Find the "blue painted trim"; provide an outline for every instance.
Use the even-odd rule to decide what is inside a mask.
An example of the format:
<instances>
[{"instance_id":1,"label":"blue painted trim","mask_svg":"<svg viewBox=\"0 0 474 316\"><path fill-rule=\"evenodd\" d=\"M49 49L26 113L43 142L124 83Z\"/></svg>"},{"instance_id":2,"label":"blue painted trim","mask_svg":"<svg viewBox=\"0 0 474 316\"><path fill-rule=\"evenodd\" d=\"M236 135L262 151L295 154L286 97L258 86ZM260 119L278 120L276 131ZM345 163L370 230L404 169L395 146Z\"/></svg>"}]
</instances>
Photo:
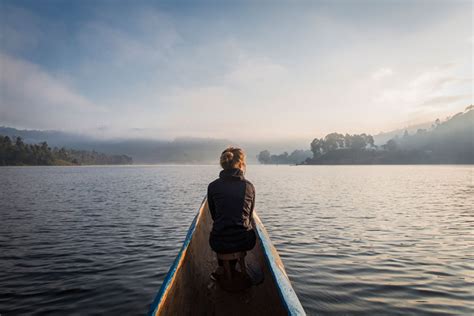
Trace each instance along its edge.
<instances>
[{"instance_id":1,"label":"blue painted trim","mask_svg":"<svg viewBox=\"0 0 474 316\"><path fill-rule=\"evenodd\" d=\"M306 314L289 280L285 273L280 269L275 260L272 250L273 246L266 232L262 229L263 225L260 220L256 226L256 228L265 256L266 261L269 266L270 270L275 281L277 286L279 295L284 304L289 315L295 316L300 315L306 315Z\"/></svg>"},{"instance_id":2,"label":"blue painted trim","mask_svg":"<svg viewBox=\"0 0 474 316\"><path fill-rule=\"evenodd\" d=\"M170 268L161 286L159 291L154 300L150 308L149 315L154 316L157 311L157 309L164 297L164 295L169 289L173 281L179 264L182 258L185 251L188 247L191 240L194 232L196 228L197 221L204 204L207 196L205 196L202 202L198 212L194 218L188 230L186 237L180 250L178 254Z\"/></svg>"},{"instance_id":3,"label":"blue painted trim","mask_svg":"<svg viewBox=\"0 0 474 316\"><path fill-rule=\"evenodd\" d=\"M269 237L263 228L263 224L259 220L256 226L256 231L261 243L265 258L277 286L279 295L289 315L293 316L306 315L306 314L287 276L276 263L272 250L273 247ZM165 278L158 293L155 298L150 308L149 315L154 316L160 304L163 300L165 294L169 289L173 281L180 262L182 260L184 253L188 247L194 233L199 216L207 197L204 197L200 207L198 213L194 218L187 233L186 237L180 250Z\"/></svg>"}]
</instances>

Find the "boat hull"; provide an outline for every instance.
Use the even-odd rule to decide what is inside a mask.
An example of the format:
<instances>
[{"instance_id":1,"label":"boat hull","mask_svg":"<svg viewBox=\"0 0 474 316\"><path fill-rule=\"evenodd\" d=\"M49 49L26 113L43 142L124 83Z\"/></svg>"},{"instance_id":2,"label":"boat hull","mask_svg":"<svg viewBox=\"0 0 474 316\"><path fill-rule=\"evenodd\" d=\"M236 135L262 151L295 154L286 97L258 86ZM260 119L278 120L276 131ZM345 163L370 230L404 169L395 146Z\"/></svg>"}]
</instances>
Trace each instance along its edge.
<instances>
[{"instance_id":1,"label":"boat hull","mask_svg":"<svg viewBox=\"0 0 474 316\"><path fill-rule=\"evenodd\" d=\"M247 252L246 263L250 269L259 269L263 275L264 279L262 283L243 292L231 293L223 290L209 278L210 274L216 269L217 265L216 255L209 246L209 237L212 226L212 222L206 198L202 204L188 231L186 238L178 255L170 269L150 310L150 315L292 315L305 315L304 311L295 293L287 276L282 262L276 250L271 243L267 233L258 216L254 212L254 225L258 237L256 245L251 251Z\"/></svg>"}]
</instances>

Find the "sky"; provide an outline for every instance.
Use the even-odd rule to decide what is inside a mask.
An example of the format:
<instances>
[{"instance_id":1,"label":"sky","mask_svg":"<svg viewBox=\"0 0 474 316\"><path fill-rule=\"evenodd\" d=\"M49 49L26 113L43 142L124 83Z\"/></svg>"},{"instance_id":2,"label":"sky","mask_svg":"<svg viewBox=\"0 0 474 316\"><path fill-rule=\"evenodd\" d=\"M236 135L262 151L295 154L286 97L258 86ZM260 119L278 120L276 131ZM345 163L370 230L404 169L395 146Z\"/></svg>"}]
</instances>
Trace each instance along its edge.
<instances>
[{"instance_id":1,"label":"sky","mask_svg":"<svg viewBox=\"0 0 474 316\"><path fill-rule=\"evenodd\" d=\"M103 138L138 138L171 139L190 136L245 140L310 139L336 131L343 133L376 133L445 117L461 110L473 102L473 1L256 1L252 2L184 1L21 1L0 0L0 125L19 128L58 130L82 133Z\"/></svg>"}]
</instances>

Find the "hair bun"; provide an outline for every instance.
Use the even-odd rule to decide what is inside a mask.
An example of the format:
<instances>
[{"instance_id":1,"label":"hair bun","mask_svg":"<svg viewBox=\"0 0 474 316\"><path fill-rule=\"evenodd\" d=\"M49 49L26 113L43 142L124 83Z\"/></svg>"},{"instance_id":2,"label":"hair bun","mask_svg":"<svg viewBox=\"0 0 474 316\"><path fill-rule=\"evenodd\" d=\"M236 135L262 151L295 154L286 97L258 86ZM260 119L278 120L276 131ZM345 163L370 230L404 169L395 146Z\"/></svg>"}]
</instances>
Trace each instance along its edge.
<instances>
[{"instance_id":1,"label":"hair bun","mask_svg":"<svg viewBox=\"0 0 474 316\"><path fill-rule=\"evenodd\" d=\"M238 168L242 169L245 168L245 154L242 149L230 146L224 150L221 154L220 159L220 164L223 169L228 170L226 169Z\"/></svg>"},{"instance_id":2,"label":"hair bun","mask_svg":"<svg viewBox=\"0 0 474 316\"><path fill-rule=\"evenodd\" d=\"M234 155L231 151L227 151L223 153L221 159L224 161L229 162L233 160L234 156Z\"/></svg>"}]
</instances>

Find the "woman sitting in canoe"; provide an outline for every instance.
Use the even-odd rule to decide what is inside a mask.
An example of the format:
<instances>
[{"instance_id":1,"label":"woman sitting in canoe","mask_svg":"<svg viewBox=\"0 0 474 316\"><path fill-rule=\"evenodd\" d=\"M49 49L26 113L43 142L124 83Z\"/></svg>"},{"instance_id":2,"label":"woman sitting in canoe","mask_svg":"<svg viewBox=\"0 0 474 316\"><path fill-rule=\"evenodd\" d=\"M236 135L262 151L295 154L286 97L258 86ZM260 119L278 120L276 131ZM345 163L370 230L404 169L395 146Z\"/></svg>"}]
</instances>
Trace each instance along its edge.
<instances>
[{"instance_id":1,"label":"woman sitting in canoe","mask_svg":"<svg viewBox=\"0 0 474 316\"><path fill-rule=\"evenodd\" d=\"M213 225L209 240L211 248L217 253L231 253L251 250L255 246L256 240L256 235L252 226L252 218L255 202L255 189L252 183L244 178L244 173L246 168L245 153L239 148L229 147L222 152L220 159L220 164L223 169L220 173L218 179L210 183L208 187L208 204L213 221ZM214 279L218 278L223 272L222 263L219 259L219 267L217 271L210 276Z\"/></svg>"}]
</instances>

